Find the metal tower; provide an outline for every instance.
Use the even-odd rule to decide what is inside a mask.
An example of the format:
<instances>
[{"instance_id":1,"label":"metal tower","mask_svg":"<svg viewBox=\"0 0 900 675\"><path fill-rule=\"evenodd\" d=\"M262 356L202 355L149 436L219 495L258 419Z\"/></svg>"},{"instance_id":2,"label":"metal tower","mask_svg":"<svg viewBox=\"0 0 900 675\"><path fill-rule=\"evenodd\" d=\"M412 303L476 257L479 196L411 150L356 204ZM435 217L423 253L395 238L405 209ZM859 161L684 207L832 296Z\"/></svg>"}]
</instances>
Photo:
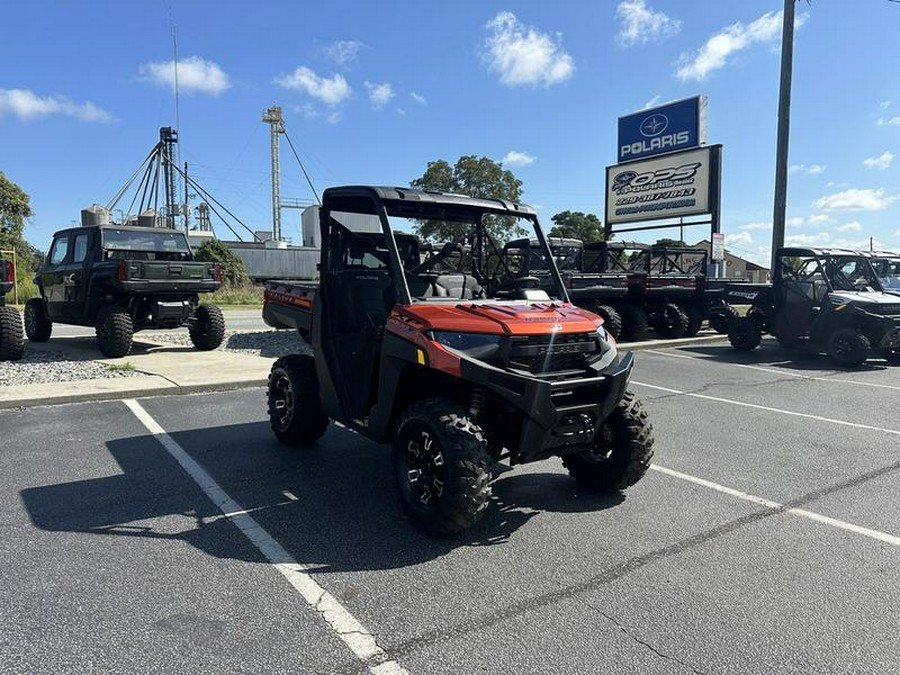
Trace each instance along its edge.
<instances>
[{"instance_id":1,"label":"metal tower","mask_svg":"<svg viewBox=\"0 0 900 675\"><path fill-rule=\"evenodd\" d=\"M176 200L175 185L174 152L174 145L178 140L176 130L170 127L161 127L160 132L160 142L162 150L162 165L164 174L166 207L165 223L168 228L175 229L175 218L180 209Z\"/></svg>"},{"instance_id":2,"label":"metal tower","mask_svg":"<svg viewBox=\"0 0 900 675\"><path fill-rule=\"evenodd\" d=\"M271 134L271 165L272 187L273 235L273 240L282 241L281 227L280 176L279 135L285 133L282 112L282 107L274 106L267 109L262 118L263 122L270 124Z\"/></svg>"}]
</instances>

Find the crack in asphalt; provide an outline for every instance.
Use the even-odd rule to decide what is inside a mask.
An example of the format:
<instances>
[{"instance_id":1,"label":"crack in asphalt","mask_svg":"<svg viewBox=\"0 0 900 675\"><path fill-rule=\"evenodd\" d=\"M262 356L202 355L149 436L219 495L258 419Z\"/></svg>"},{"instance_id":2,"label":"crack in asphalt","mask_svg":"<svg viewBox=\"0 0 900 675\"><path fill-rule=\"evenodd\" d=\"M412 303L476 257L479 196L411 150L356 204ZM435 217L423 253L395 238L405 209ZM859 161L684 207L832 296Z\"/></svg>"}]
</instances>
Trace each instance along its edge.
<instances>
[{"instance_id":1,"label":"crack in asphalt","mask_svg":"<svg viewBox=\"0 0 900 675\"><path fill-rule=\"evenodd\" d=\"M651 564L685 552L764 520L807 505L816 500L898 471L900 467L899 461L838 483L809 492L776 508L764 508L661 548L636 556L609 568L581 582L526 599L475 618L448 627L431 630L385 650L389 658L396 659L409 655L425 647L434 645L490 628L496 625L525 614L580 595L616 581Z\"/></svg>"},{"instance_id":2,"label":"crack in asphalt","mask_svg":"<svg viewBox=\"0 0 900 675\"><path fill-rule=\"evenodd\" d=\"M645 647L664 660L674 662L688 669L697 675L708 675L705 671L699 670L689 664L682 661L676 657L661 652L648 642L642 639L630 631L614 617L601 610L585 600L580 600L584 605L606 619L633 641Z\"/></svg>"}]
</instances>

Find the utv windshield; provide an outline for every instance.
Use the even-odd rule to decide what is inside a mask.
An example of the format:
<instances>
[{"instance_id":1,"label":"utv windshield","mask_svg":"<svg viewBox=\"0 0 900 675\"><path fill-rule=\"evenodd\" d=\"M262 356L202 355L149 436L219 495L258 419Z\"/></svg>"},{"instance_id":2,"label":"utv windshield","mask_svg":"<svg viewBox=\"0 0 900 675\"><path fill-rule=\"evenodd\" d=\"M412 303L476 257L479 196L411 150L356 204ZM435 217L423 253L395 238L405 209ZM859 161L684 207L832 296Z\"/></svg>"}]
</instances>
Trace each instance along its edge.
<instances>
[{"instance_id":1,"label":"utv windshield","mask_svg":"<svg viewBox=\"0 0 900 675\"><path fill-rule=\"evenodd\" d=\"M481 300L538 302L563 299L567 297L547 243L540 230L536 215L526 207L518 208L503 202L392 188L362 188L336 189L327 194L321 217L326 219L327 249L323 254L323 272L354 276L361 283L377 287L384 298L408 290L410 302L438 303ZM527 249L528 260L504 254L504 248L515 239L534 240L535 246ZM388 199L379 199L378 191L390 193ZM395 244L397 257L391 252ZM529 270L546 270L540 274Z\"/></svg>"},{"instance_id":2,"label":"utv windshield","mask_svg":"<svg viewBox=\"0 0 900 675\"><path fill-rule=\"evenodd\" d=\"M844 291L881 291L882 287L876 275L867 258L852 256L833 256L827 260L826 269L830 280L834 289Z\"/></svg>"},{"instance_id":3,"label":"utv windshield","mask_svg":"<svg viewBox=\"0 0 900 675\"><path fill-rule=\"evenodd\" d=\"M871 260L875 272L885 289L900 290L900 254L896 257L876 257Z\"/></svg>"},{"instance_id":4,"label":"utv windshield","mask_svg":"<svg viewBox=\"0 0 900 675\"><path fill-rule=\"evenodd\" d=\"M411 297L414 302L434 302L487 299L508 300L521 299L542 300L564 298L557 284L551 254L537 238L537 221L529 218L480 213L471 213L472 220L430 220L424 223L394 216L389 219L394 233L413 231L427 238L419 244L421 252L418 264L411 265L401 260ZM535 239L534 244L511 253L507 248L510 239L525 234Z\"/></svg>"}]
</instances>

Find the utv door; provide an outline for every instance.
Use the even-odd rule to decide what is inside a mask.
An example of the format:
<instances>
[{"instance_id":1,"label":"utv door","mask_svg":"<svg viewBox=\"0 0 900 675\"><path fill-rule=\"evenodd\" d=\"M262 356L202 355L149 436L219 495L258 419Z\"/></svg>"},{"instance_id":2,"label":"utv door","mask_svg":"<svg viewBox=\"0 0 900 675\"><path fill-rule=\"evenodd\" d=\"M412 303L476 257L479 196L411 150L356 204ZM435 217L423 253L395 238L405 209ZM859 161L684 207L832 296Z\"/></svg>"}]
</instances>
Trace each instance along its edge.
<instances>
[{"instance_id":1,"label":"utv door","mask_svg":"<svg viewBox=\"0 0 900 675\"><path fill-rule=\"evenodd\" d=\"M323 246L327 247L321 272L320 293L314 304L314 341L324 410L332 417L364 424L377 395L378 372L384 328L389 312L397 301L397 292L388 246L377 215L372 215L369 222L360 223L365 217L354 212L352 220L337 213L323 225ZM328 372L328 381L322 382L322 374Z\"/></svg>"},{"instance_id":2,"label":"utv door","mask_svg":"<svg viewBox=\"0 0 900 675\"><path fill-rule=\"evenodd\" d=\"M47 314L51 320L59 320L67 318L66 310L66 288L65 284L66 262L71 259L70 250L70 232L64 232L56 235L52 243L45 263L40 269L40 280L43 291Z\"/></svg>"},{"instance_id":3,"label":"utv door","mask_svg":"<svg viewBox=\"0 0 900 675\"><path fill-rule=\"evenodd\" d=\"M822 302L828 297L828 285L824 271L819 260L812 256L786 256L779 259L780 271L780 279L775 289L776 309L773 325L773 333L778 337L791 339L806 336L816 319Z\"/></svg>"}]
</instances>

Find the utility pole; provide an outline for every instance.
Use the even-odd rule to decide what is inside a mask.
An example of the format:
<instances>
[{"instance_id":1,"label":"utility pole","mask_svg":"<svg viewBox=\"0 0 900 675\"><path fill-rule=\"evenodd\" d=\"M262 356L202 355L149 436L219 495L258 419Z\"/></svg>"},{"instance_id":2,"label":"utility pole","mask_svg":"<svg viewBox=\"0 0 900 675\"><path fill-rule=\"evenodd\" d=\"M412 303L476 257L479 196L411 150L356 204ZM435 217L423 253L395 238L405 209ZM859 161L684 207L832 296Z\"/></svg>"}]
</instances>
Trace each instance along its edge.
<instances>
[{"instance_id":1,"label":"utility pole","mask_svg":"<svg viewBox=\"0 0 900 675\"><path fill-rule=\"evenodd\" d=\"M282 107L274 106L267 109L262 118L263 122L270 124L271 134L271 166L272 188L273 232L273 239L280 242L282 238L281 232L280 175L279 134L285 133L282 112Z\"/></svg>"},{"instance_id":2,"label":"utility pole","mask_svg":"<svg viewBox=\"0 0 900 675\"><path fill-rule=\"evenodd\" d=\"M795 0L784 0L780 87L778 112L775 189L773 223L771 270L774 275L775 256L777 249L784 245L787 190L791 90Z\"/></svg>"}]
</instances>

